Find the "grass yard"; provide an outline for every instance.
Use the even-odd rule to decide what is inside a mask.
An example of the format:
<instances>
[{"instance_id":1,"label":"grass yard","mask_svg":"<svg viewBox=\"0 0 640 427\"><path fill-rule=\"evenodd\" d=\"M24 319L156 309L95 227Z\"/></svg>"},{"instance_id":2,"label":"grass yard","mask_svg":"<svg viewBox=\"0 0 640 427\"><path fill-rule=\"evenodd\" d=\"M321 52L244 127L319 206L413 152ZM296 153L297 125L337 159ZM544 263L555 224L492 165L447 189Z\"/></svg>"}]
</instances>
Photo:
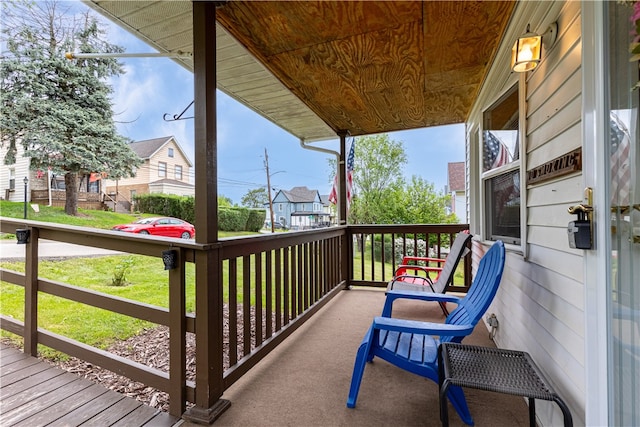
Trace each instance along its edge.
<instances>
[{"instance_id":1,"label":"grass yard","mask_svg":"<svg viewBox=\"0 0 640 427\"><path fill-rule=\"evenodd\" d=\"M125 214L106 211L78 209L78 216L70 216L65 213L63 208L59 207L51 207L39 205L39 212L35 212L29 204L27 218L31 220L95 228L104 229L111 229L114 225L132 222L142 217L151 216L146 214L142 215ZM24 214L24 205L20 202L0 201L0 216L11 218L23 218Z\"/></svg>"}]
</instances>

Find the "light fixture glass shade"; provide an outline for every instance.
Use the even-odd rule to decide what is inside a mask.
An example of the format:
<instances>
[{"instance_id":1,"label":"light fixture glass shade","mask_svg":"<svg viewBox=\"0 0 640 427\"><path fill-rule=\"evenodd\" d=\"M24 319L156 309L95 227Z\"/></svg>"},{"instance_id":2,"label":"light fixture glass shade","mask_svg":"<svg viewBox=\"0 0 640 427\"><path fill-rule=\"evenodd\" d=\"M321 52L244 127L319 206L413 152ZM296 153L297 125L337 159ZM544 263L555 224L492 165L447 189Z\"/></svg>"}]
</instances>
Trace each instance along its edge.
<instances>
[{"instance_id":1,"label":"light fixture glass shade","mask_svg":"<svg viewBox=\"0 0 640 427\"><path fill-rule=\"evenodd\" d=\"M162 252L162 258L164 265L164 269L167 270L171 270L177 268L178 260L178 254L176 250L166 250Z\"/></svg>"},{"instance_id":2,"label":"light fixture glass shade","mask_svg":"<svg viewBox=\"0 0 640 427\"><path fill-rule=\"evenodd\" d=\"M542 36L532 33L527 32L516 40L512 50L511 69L516 72L525 72L533 69L537 66L541 59L541 46Z\"/></svg>"},{"instance_id":3,"label":"light fixture glass shade","mask_svg":"<svg viewBox=\"0 0 640 427\"><path fill-rule=\"evenodd\" d=\"M17 244L24 244L29 243L30 235L30 230L28 229L16 229L16 232Z\"/></svg>"}]
</instances>

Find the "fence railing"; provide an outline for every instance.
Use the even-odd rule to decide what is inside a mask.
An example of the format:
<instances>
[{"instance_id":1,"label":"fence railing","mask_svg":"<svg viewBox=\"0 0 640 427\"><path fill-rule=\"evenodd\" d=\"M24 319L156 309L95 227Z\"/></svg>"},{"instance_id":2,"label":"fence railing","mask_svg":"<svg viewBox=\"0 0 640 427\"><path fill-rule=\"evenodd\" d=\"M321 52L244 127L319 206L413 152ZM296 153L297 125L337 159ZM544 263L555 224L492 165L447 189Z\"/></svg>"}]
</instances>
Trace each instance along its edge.
<instances>
[{"instance_id":1,"label":"fence railing","mask_svg":"<svg viewBox=\"0 0 640 427\"><path fill-rule=\"evenodd\" d=\"M348 227L348 238L352 245L350 259L354 262L351 266L350 285L386 287L404 255L423 256L444 259L447 255L450 247L457 233L469 229L468 224L445 224L433 225L416 224L412 225L353 225ZM461 261L459 268L461 279L454 278L453 284L447 287L446 291L466 292L471 284L471 256L466 256Z\"/></svg>"},{"instance_id":2,"label":"fence railing","mask_svg":"<svg viewBox=\"0 0 640 427\"><path fill-rule=\"evenodd\" d=\"M444 256L446 247L456 232L468 228L464 225L351 226L225 239L207 245L186 240L146 236L31 221L1 218L0 232L15 234L18 229L30 230L29 242L25 244L25 274L0 268L1 281L24 287L24 322L2 314L0 328L24 337L24 352L36 356L38 343L97 365L169 394L171 415L181 416L185 411L186 401L205 412L213 407L224 391L241 377L342 289L350 285L383 286L391 276L399 253L407 253L407 244L389 248L389 242L397 239L412 240L416 247L421 239L435 243L436 256ZM160 270L168 255L172 257L168 278L168 307L158 307L39 277L39 243L41 239L118 251L124 255L137 254L156 258ZM169 372L165 372L51 332L38 320L38 312L45 309L40 294L47 294L161 325L169 327ZM195 313L186 313L186 265L195 263ZM186 335L195 333L196 351L195 378L186 371ZM470 281L470 268L465 261L465 284Z\"/></svg>"}]
</instances>

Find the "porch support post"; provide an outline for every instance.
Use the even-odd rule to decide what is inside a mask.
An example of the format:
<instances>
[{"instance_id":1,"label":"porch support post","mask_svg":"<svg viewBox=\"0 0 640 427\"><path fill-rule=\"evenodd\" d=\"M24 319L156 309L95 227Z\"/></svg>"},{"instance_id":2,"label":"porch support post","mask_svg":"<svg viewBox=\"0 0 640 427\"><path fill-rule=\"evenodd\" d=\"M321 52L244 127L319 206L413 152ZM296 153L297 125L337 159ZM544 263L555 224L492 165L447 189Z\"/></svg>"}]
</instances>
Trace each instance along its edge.
<instances>
[{"instance_id":1,"label":"porch support post","mask_svg":"<svg viewBox=\"0 0 640 427\"><path fill-rule=\"evenodd\" d=\"M346 176L346 138L350 133L347 131L340 131L338 134L340 138L340 156L338 164L339 183L338 187L339 199L339 225L347 225L347 214L348 216L347 205ZM341 239L341 245L340 282L346 283L345 289L349 289L349 277L351 269L352 254L350 233L345 232Z\"/></svg>"},{"instance_id":2,"label":"porch support post","mask_svg":"<svg viewBox=\"0 0 640 427\"><path fill-rule=\"evenodd\" d=\"M221 398L224 390L223 381L223 300L219 250L212 243L218 242L217 189L216 83L216 8L219 2L193 1L194 114L195 180L196 239L198 243L209 244L205 250L197 251L195 255L196 273L195 277L196 291L196 375L195 406L184 413L183 418L198 424L210 424L230 406L230 402Z\"/></svg>"},{"instance_id":3,"label":"porch support post","mask_svg":"<svg viewBox=\"0 0 640 427\"><path fill-rule=\"evenodd\" d=\"M24 326L23 337L24 341L23 352L34 357L37 357L37 347L38 341L37 337L38 317L38 247L39 228L30 228L30 237L25 249L25 301Z\"/></svg>"}]
</instances>

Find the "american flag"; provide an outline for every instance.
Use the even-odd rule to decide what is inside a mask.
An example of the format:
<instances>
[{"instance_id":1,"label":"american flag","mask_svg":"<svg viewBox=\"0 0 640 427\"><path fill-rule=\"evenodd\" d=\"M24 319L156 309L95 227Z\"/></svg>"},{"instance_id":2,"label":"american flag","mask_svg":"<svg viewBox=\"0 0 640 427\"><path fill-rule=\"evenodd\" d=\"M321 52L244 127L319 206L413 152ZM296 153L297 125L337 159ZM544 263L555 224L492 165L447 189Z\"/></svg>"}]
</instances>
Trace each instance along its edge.
<instances>
[{"instance_id":1,"label":"american flag","mask_svg":"<svg viewBox=\"0 0 640 427\"><path fill-rule=\"evenodd\" d=\"M483 166L485 171L487 171L509 163L509 152L503 142L490 131L485 131L484 134Z\"/></svg>"},{"instance_id":2,"label":"american flag","mask_svg":"<svg viewBox=\"0 0 640 427\"><path fill-rule=\"evenodd\" d=\"M622 206L629 206L631 185L630 156L630 133L625 125L613 111L610 114L610 129L611 151L610 163L611 169L611 197L613 205Z\"/></svg>"},{"instance_id":3,"label":"american flag","mask_svg":"<svg viewBox=\"0 0 640 427\"><path fill-rule=\"evenodd\" d=\"M351 145L349 153L347 160L346 186L347 198L347 213L348 213L352 199L353 193L353 180L354 158L354 153L355 139L352 139Z\"/></svg>"},{"instance_id":4,"label":"american flag","mask_svg":"<svg viewBox=\"0 0 640 427\"><path fill-rule=\"evenodd\" d=\"M354 158L354 151L355 139L352 139L351 145L349 153L347 159L347 169L346 176L347 184L346 188L347 202L347 213L351 203L353 192L353 180ZM331 191L329 195L329 201L334 204L338 204L337 187L338 189L339 172L334 178L333 186Z\"/></svg>"},{"instance_id":5,"label":"american flag","mask_svg":"<svg viewBox=\"0 0 640 427\"><path fill-rule=\"evenodd\" d=\"M337 204L338 201L337 196L338 178L338 174L336 174L334 178L333 186L331 191L328 197L329 201L333 204Z\"/></svg>"}]
</instances>

